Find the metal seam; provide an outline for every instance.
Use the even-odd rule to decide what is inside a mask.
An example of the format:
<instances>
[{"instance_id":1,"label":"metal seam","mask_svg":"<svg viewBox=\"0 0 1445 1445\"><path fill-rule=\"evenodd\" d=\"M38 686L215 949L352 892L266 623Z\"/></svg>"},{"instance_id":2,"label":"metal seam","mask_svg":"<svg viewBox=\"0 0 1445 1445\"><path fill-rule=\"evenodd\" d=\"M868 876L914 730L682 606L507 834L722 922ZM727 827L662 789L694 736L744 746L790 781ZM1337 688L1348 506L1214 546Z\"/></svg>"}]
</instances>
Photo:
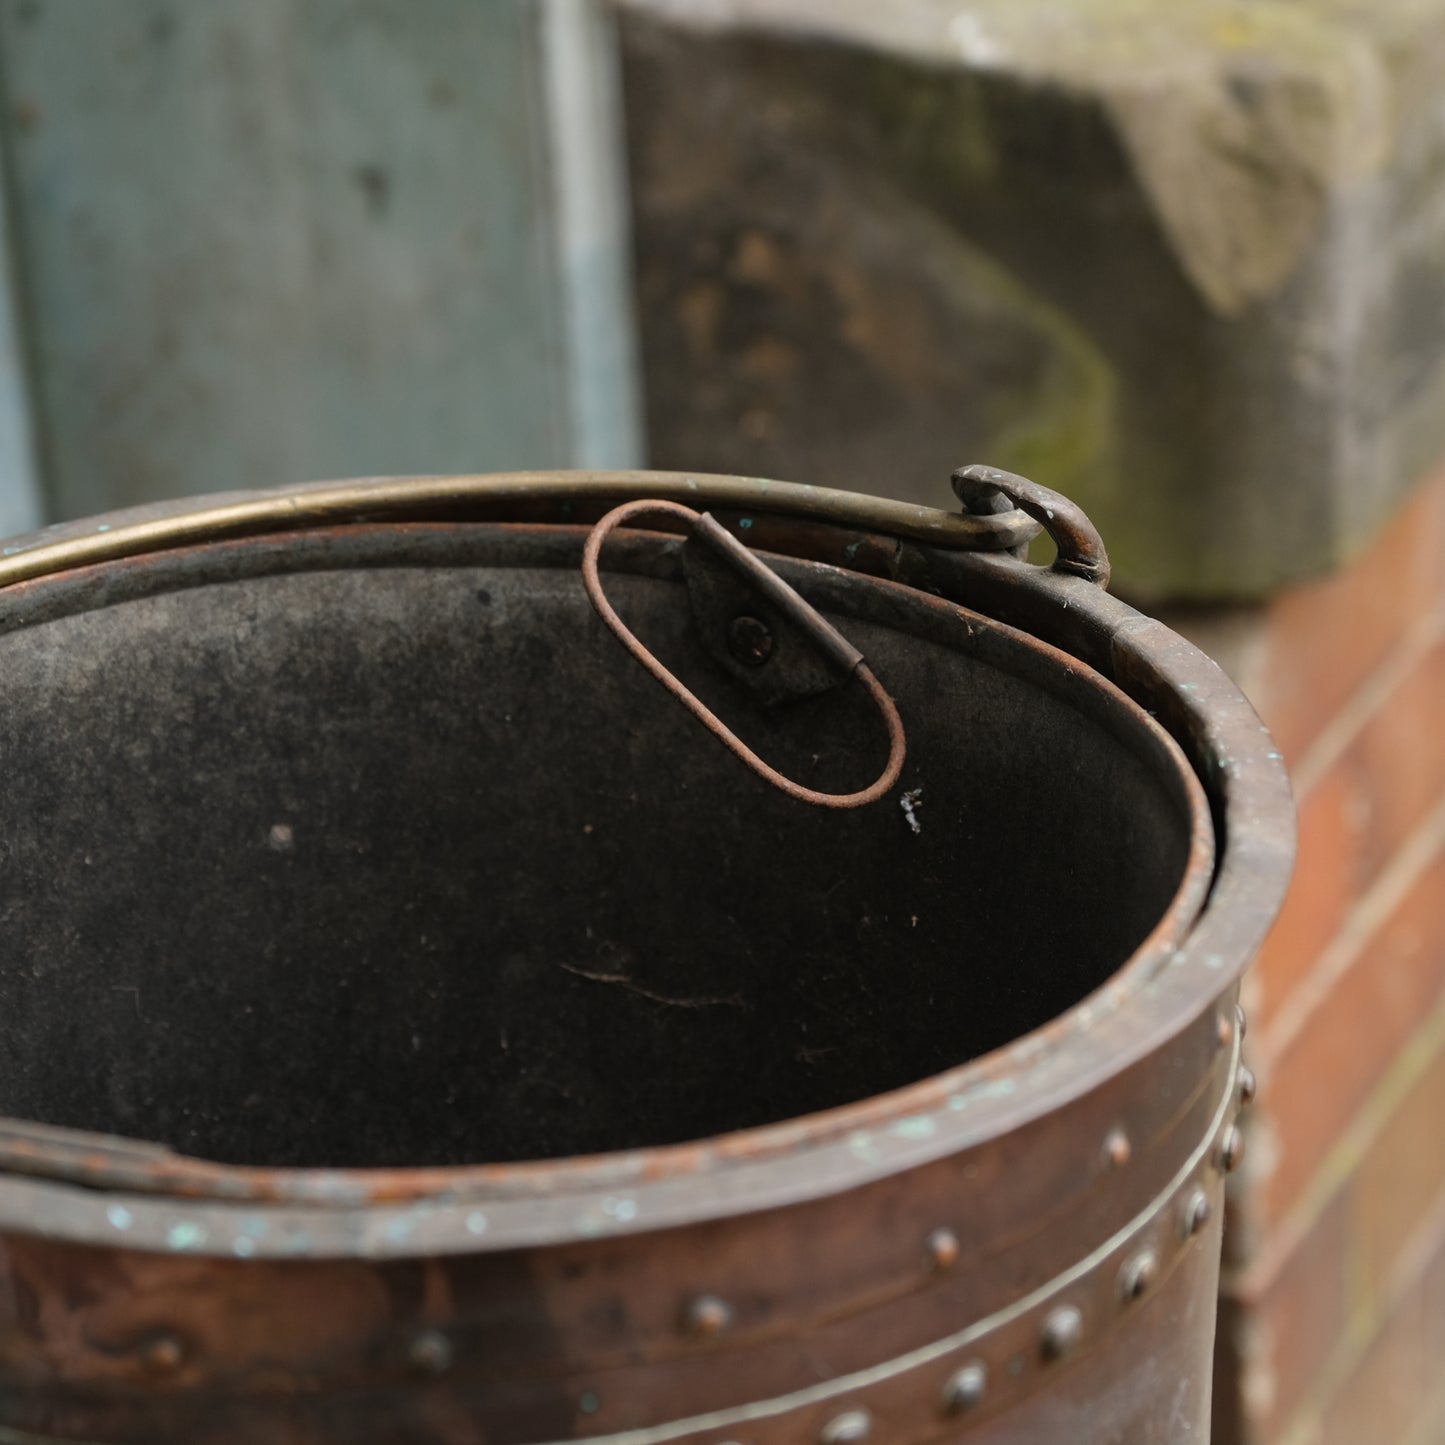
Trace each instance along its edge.
<instances>
[{"instance_id":1,"label":"metal seam","mask_svg":"<svg viewBox=\"0 0 1445 1445\"><path fill-rule=\"evenodd\" d=\"M1163 1190L1136 1216L1082 1260L1005 1308L950 1335L880 1364L793 1393L659 1425L603 1435L575 1437L589 1445L663 1445L703 1431L766 1420L797 1410L838 1400L940 1360L1040 1308L1101 1267L1151 1225L1172 1198L1180 1194L1211 1154L1236 1102L1235 1082L1240 1060L1241 1039L1235 1029L1228 1075L1219 1105L1201 1141ZM538 1445L575 1445L575 1441L555 1440Z\"/></svg>"},{"instance_id":2,"label":"metal seam","mask_svg":"<svg viewBox=\"0 0 1445 1445\"><path fill-rule=\"evenodd\" d=\"M668 1445L713 1430L773 1420L799 1410L834 1403L933 1364L990 1338L1003 1328L1049 1306L1071 1288L1107 1267L1113 1257L1123 1254L1167 1212L1171 1203L1186 1193L1201 1167L1215 1150L1236 1103L1242 1044L1241 1030L1233 1029L1230 1060L1221 1099L1199 1143L1168 1182L1138 1214L1080 1261L1011 1304L953 1334L865 1369L786 1395L634 1430L537 1443L541 1445L648 1445ZM103 1445L97 1441L77 1441L0 1426L0 1445ZM1187 1243L1176 1251L1154 1287L1172 1272L1188 1248ZM1083 1352L1095 1341L1086 1340Z\"/></svg>"}]
</instances>

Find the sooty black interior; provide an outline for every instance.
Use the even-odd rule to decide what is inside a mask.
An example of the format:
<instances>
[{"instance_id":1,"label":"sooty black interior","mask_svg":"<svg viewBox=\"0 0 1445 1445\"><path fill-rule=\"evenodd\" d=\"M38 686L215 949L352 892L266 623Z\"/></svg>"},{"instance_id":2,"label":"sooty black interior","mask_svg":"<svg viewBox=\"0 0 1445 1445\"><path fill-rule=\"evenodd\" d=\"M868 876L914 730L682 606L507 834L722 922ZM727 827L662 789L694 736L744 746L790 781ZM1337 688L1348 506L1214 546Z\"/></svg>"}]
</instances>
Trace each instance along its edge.
<instances>
[{"instance_id":1,"label":"sooty black interior","mask_svg":"<svg viewBox=\"0 0 1445 1445\"><path fill-rule=\"evenodd\" d=\"M577 544L473 527L244 544L101 568L0 598L0 918L0 1111L23 1119L144 1138L217 1160L274 1165L389 1166L515 1160L681 1141L839 1105L958 1065L1055 1017L1114 972L1163 913L1184 868L1188 822L1158 763L1042 684L1004 642L833 575L826 603L899 701L910 750L901 786L876 806L844 813L794 803L744 770L627 657L590 611L575 570ZM881 766L881 729L856 686L764 715L699 649L674 561L622 539L610 592L634 625L778 765L818 787L860 787ZM921 788L910 823L901 794Z\"/></svg>"}]
</instances>

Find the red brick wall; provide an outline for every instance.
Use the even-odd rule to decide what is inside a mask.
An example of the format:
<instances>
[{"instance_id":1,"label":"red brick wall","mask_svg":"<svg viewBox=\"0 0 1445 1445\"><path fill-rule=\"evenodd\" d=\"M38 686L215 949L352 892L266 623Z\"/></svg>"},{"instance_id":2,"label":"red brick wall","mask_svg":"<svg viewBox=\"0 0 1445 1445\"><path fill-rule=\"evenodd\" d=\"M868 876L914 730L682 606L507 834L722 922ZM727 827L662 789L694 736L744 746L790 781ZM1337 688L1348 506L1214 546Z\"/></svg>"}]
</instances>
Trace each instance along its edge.
<instances>
[{"instance_id":1,"label":"red brick wall","mask_svg":"<svg viewBox=\"0 0 1445 1445\"><path fill-rule=\"evenodd\" d=\"M1261 1087L1249 1126L1249 1156L1233 1190L1221 1324L1216 1441L1254 1445L1445 1445L1445 472L1427 484L1362 558L1330 580L1290 593L1253 618L1249 664L1235 669L1282 745L1296 781L1301 827L1298 873L1281 919L1245 986L1252 1025L1246 1044Z\"/></svg>"}]
</instances>

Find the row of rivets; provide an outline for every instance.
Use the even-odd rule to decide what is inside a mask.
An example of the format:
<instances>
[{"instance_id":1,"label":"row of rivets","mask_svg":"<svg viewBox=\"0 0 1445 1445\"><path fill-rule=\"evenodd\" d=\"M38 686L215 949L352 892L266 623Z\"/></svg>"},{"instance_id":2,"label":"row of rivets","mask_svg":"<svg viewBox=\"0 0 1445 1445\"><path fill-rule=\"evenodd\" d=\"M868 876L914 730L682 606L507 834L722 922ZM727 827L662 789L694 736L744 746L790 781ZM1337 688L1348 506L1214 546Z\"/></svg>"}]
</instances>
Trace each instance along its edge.
<instances>
[{"instance_id":1,"label":"row of rivets","mask_svg":"<svg viewBox=\"0 0 1445 1445\"><path fill-rule=\"evenodd\" d=\"M1232 1013L1219 1015L1217 1019L1217 1033L1218 1041L1221 1046L1226 1046L1233 1042L1236 1032L1241 1040L1245 1037L1247 1030L1247 1016L1242 1005L1235 1003Z\"/></svg>"},{"instance_id":2,"label":"row of rivets","mask_svg":"<svg viewBox=\"0 0 1445 1445\"><path fill-rule=\"evenodd\" d=\"M684 1326L687 1333L697 1338L713 1338L721 1334L731 1326L733 1319L731 1307L722 1299L714 1295L701 1295L692 1300L685 1311Z\"/></svg>"},{"instance_id":3,"label":"row of rivets","mask_svg":"<svg viewBox=\"0 0 1445 1445\"><path fill-rule=\"evenodd\" d=\"M408 1364L414 1373L424 1376L436 1377L448 1373L454 1362L454 1351L451 1341L439 1330L426 1330L413 1337L408 1353Z\"/></svg>"},{"instance_id":4,"label":"row of rivets","mask_svg":"<svg viewBox=\"0 0 1445 1445\"><path fill-rule=\"evenodd\" d=\"M1220 1168L1227 1173L1235 1172L1243 1161L1245 1150L1245 1137L1236 1122L1228 1128L1221 1143L1218 1160ZM1240 1108L1246 1107L1254 1101L1257 1091L1257 1081L1253 1071L1241 1062L1238 1070L1237 1087ZM1235 1003L1235 1020L1239 1037L1242 1041L1247 1031L1247 1016L1242 1005Z\"/></svg>"},{"instance_id":5,"label":"row of rivets","mask_svg":"<svg viewBox=\"0 0 1445 1445\"><path fill-rule=\"evenodd\" d=\"M1077 1350L1085 1335L1082 1311L1073 1306L1057 1306L1046 1315L1039 1333L1040 1358L1049 1363L1065 1360ZM940 1402L945 1415L961 1415L981 1407L987 1394L989 1381L987 1364L975 1359L956 1369L944 1383ZM1145 1247L1127 1258L1120 1267L1116 1288L1120 1301L1127 1305L1141 1300L1156 1283L1162 1266L1156 1250ZM873 1422L868 1411L860 1407L841 1412L826 1423L818 1435L818 1445L860 1445L871 1435ZM1196 1186L1187 1192L1179 1209L1179 1234L1185 1240L1201 1232L1211 1218L1212 1206L1204 1187ZM957 1262L961 1250L957 1236L947 1228L938 1228L927 1237L927 1255L932 1268L945 1271ZM1237 1167L1243 1153L1243 1139L1236 1125L1230 1124L1224 1131L1215 1150L1215 1162L1226 1172ZM1131 1151L1126 1133L1117 1127L1106 1135L1102 1151L1103 1162L1112 1169L1127 1165ZM1242 1103L1254 1097L1255 1085L1251 1072L1241 1066L1238 1087ZM1244 1022L1241 1009L1235 1020L1220 1019L1221 1038L1230 1039L1236 1023L1242 1035Z\"/></svg>"},{"instance_id":6,"label":"row of rivets","mask_svg":"<svg viewBox=\"0 0 1445 1445\"><path fill-rule=\"evenodd\" d=\"M1108 1166L1115 1169L1123 1168L1130 1161L1132 1150L1127 1134L1122 1129L1116 1127L1107 1133L1103 1147L1103 1159Z\"/></svg>"},{"instance_id":7,"label":"row of rivets","mask_svg":"<svg viewBox=\"0 0 1445 1445\"><path fill-rule=\"evenodd\" d=\"M141 1344L138 1351L141 1362L147 1370L156 1375L167 1375L175 1373L185 1363L186 1353L183 1343L177 1336L167 1333L157 1333L146 1338Z\"/></svg>"},{"instance_id":8,"label":"row of rivets","mask_svg":"<svg viewBox=\"0 0 1445 1445\"><path fill-rule=\"evenodd\" d=\"M1039 1337L1040 1357L1047 1362L1059 1362L1074 1353L1084 1338L1084 1320L1079 1308L1059 1305L1044 1318ZM956 1370L945 1383L941 1400L945 1413L957 1414L976 1409L984 1400L988 1386L987 1366L977 1359ZM701 1339L717 1337L731 1327L734 1313L725 1300L707 1293L693 1298L684 1309L683 1323L686 1333ZM441 1331L426 1330L413 1337L406 1360L416 1374L437 1376L447 1373L455 1362L452 1343ZM1156 1281L1161 1264L1153 1249L1144 1249L1125 1260L1118 1274L1118 1295L1125 1304L1140 1300ZM861 1445L872 1433L871 1413L859 1406L832 1417L819 1432L819 1445ZM156 1374L174 1373L185 1361L186 1353L180 1340L167 1333L147 1339L138 1351L143 1362ZM926 1252L930 1267L941 1272L953 1268L962 1249L956 1233L942 1226L927 1236ZM1185 1239L1199 1233L1211 1218L1211 1203L1204 1189L1197 1186L1186 1195L1180 1211L1180 1233ZM1222 1135L1214 1158L1225 1173L1239 1167L1245 1145L1239 1128L1232 1123ZM1105 1136L1101 1155L1107 1168L1122 1168L1130 1161L1131 1147L1125 1131L1116 1127ZM1241 1066L1238 1083L1240 1102L1247 1105L1256 1093L1253 1073ZM1243 1010L1237 1008L1235 1019L1220 1018L1220 1040L1228 1042L1236 1025L1242 1036L1245 1025Z\"/></svg>"},{"instance_id":9,"label":"row of rivets","mask_svg":"<svg viewBox=\"0 0 1445 1445\"><path fill-rule=\"evenodd\" d=\"M1067 1305L1054 1308L1044 1317L1039 1336L1039 1354L1046 1363L1059 1362L1075 1352L1083 1340L1084 1320L1079 1308ZM988 1389L988 1371L983 1361L973 1360L953 1372L944 1385L941 1403L946 1414L961 1414L980 1407ZM412 1337L406 1361L415 1374L433 1377L448 1373L454 1364L454 1347L446 1334L431 1328ZM684 1310L684 1329L697 1338L712 1338L724 1332L733 1322L732 1308L718 1296L708 1294L695 1297ZM1117 1292L1125 1305L1141 1299L1155 1283L1160 1269L1158 1255L1148 1247L1127 1258L1119 1270ZM858 1406L831 1417L819 1433L817 1445L862 1445L872 1434L873 1420L868 1410ZM155 1375L173 1374L185 1364L187 1353L181 1339L163 1331L145 1339L137 1350L141 1362ZM1186 1194L1180 1213L1180 1234L1186 1239L1202 1231L1211 1216L1211 1203L1204 1189L1196 1186ZM954 1267L960 1255L960 1243L953 1231L940 1227L927 1237L927 1255L934 1269L944 1270ZM1237 1167L1243 1155L1243 1137L1233 1123L1223 1133L1215 1154L1217 1165L1226 1172ZM1118 1168L1129 1160L1129 1144L1122 1130L1115 1129L1105 1138L1104 1162ZM1254 1092L1253 1075L1242 1069L1239 1084L1241 1099L1247 1102Z\"/></svg>"},{"instance_id":10,"label":"row of rivets","mask_svg":"<svg viewBox=\"0 0 1445 1445\"><path fill-rule=\"evenodd\" d=\"M957 1237L953 1231L946 1228L935 1229L929 1236L927 1243L928 1256L932 1267L941 1272L952 1268L957 1262L960 1256L960 1245Z\"/></svg>"},{"instance_id":11,"label":"row of rivets","mask_svg":"<svg viewBox=\"0 0 1445 1445\"><path fill-rule=\"evenodd\" d=\"M1079 1308L1067 1305L1054 1308L1044 1317L1039 1336L1039 1356L1047 1363L1060 1362L1076 1352L1084 1337L1084 1318ZM943 1385L941 1405L945 1415L960 1415L979 1408L986 1398L989 1379L986 1363L975 1359L955 1370ZM1161 1265L1155 1249L1145 1248L1128 1257L1119 1269L1117 1291L1124 1305L1142 1299L1157 1281ZM863 1445L873 1433L873 1419L868 1409L856 1406L831 1417L818 1433L818 1445ZM689 1331L700 1336L715 1335L732 1323L732 1309L715 1295L695 1297L684 1314ZM1204 1189L1197 1186L1186 1194L1179 1215L1181 1236L1186 1239L1200 1232L1211 1217L1211 1203ZM440 1359L450 1364L449 1345L432 1331L413 1342L412 1361L434 1373ZM959 1243L952 1231L940 1228L928 1236L928 1257L935 1268L949 1269L959 1257ZM1229 1141L1239 1132L1232 1125L1224 1132L1215 1157L1225 1169L1235 1147ZM740 1445L735 1440L719 1445Z\"/></svg>"},{"instance_id":12,"label":"row of rivets","mask_svg":"<svg viewBox=\"0 0 1445 1445\"><path fill-rule=\"evenodd\" d=\"M1219 1167L1226 1173L1232 1173L1238 1168L1244 1157L1245 1146L1242 1131L1235 1125L1231 1125L1226 1131L1219 1145L1218 1156Z\"/></svg>"},{"instance_id":13,"label":"row of rivets","mask_svg":"<svg viewBox=\"0 0 1445 1445\"><path fill-rule=\"evenodd\" d=\"M1194 1188L1186 1198L1181 1214L1181 1232L1186 1239L1200 1233L1210 1219L1211 1205L1208 1196L1202 1188Z\"/></svg>"},{"instance_id":14,"label":"row of rivets","mask_svg":"<svg viewBox=\"0 0 1445 1445\"><path fill-rule=\"evenodd\" d=\"M1076 1307L1064 1306L1052 1310L1044 1320L1040 1337L1040 1354L1046 1362L1065 1359L1077 1349L1083 1338L1083 1316ZM944 1384L942 1403L946 1414L962 1414L980 1407L988 1387L987 1366L977 1359L956 1370ZM1155 1250L1146 1247L1124 1261L1118 1275L1118 1295L1126 1305L1142 1299L1158 1280L1160 1260ZM1211 1216L1211 1201L1203 1188L1195 1187L1185 1197L1180 1215L1181 1235L1186 1239L1202 1231ZM1119 1128L1107 1134L1103 1151L1104 1162L1111 1167L1121 1167L1128 1162L1130 1152L1127 1137ZM1238 1129L1231 1125L1222 1136L1216 1158L1222 1169L1236 1167L1243 1148ZM1252 1098L1254 1078L1245 1071L1241 1075L1241 1094Z\"/></svg>"},{"instance_id":15,"label":"row of rivets","mask_svg":"<svg viewBox=\"0 0 1445 1445\"><path fill-rule=\"evenodd\" d=\"M1054 1362L1066 1358L1076 1350L1083 1337L1083 1318L1079 1310L1071 1306L1061 1306L1051 1311L1045 1319L1040 1337L1040 1351L1046 1361Z\"/></svg>"},{"instance_id":16,"label":"row of rivets","mask_svg":"<svg viewBox=\"0 0 1445 1445\"><path fill-rule=\"evenodd\" d=\"M1071 1356L1083 1339L1083 1316L1074 1306L1060 1306L1046 1316L1040 1334L1040 1355L1052 1363ZM435 1377L449 1372L454 1362L453 1345L441 1331L425 1330L412 1339L406 1360L415 1374ZM960 1368L947 1380L943 1393L943 1408L952 1415L976 1408L983 1400L987 1387L987 1368L977 1360ZM731 1307L717 1295L697 1295L684 1310L684 1329L696 1338L714 1338L728 1329L734 1320ZM1160 1264L1153 1250L1145 1249L1127 1259L1119 1271L1118 1294L1126 1304L1142 1298L1156 1280ZM865 1409L853 1409L832 1418L819 1434L820 1445L858 1445L870 1435L873 1420ZM155 1374L171 1374L185 1362L185 1348L174 1335L159 1334L146 1340L139 1351L143 1363ZM1201 1232L1211 1216L1211 1204L1204 1189L1196 1187L1185 1198L1180 1217L1182 1237L1187 1238ZM956 1265L961 1250L954 1231L941 1227L929 1235L926 1249L933 1268L944 1271ZM1227 1172L1237 1167L1243 1155L1243 1137L1233 1124L1223 1134L1216 1155L1219 1167ZM1117 1168L1129 1160L1129 1144L1121 1129L1107 1135L1103 1152L1106 1162ZM1241 1095L1253 1095L1253 1076L1244 1071L1241 1076Z\"/></svg>"},{"instance_id":17,"label":"row of rivets","mask_svg":"<svg viewBox=\"0 0 1445 1445\"><path fill-rule=\"evenodd\" d=\"M944 1408L947 1413L954 1414L962 1413L977 1407L983 1400L987 1385L987 1369L983 1363L975 1361L968 1364L955 1372L945 1384L943 1395Z\"/></svg>"},{"instance_id":18,"label":"row of rivets","mask_svg":"<svg viewBox=\"0 0 1445 1445\"><path fill-rule=\"evenodd\" d=\"M819 1438L820 1445L859 1445L869 1437L872 1427L872 1417L866 1409L856 1408L842 1413L829 1420L820 1433Z\"/></svg>"},{"instance_id":19,"label":"row of rivets","mask_svg":"<svg viewBox=\"0 0 1445 1445\"><path fill-rule=\"evenodd\" d=\"M1141 1298L1153 1284L1158 1275L1158 1259L1153 1251L1146 1249L1127 1260L1121 1269L1119 1279L1119 1296L1128 1303Z\"/></svg>"},{"instance_id":20,"label":"row of rivets","mask_svg":"<svg viewBox=\"0 0 1445 1445\"><path fill-rule=\"evenodd\" d=\"M730 1327L733 1321L732 1311L725 1301L714 1295L701 1295L691 1301L684 1311L683 1326L686 1333L698 1338L715 1338ZM926 1241L926 1256L931 1269L941 1272L952 1269L960 1259L961 1247L956 1232L946 1227L939 1227L929 1234ZM1123 1128L1115 1127L1106 1134L1101 1152L1104 1164L1111 1169L1124 1168L1132 1157L1132 1146Z\"/></svg>"}]
</instances>

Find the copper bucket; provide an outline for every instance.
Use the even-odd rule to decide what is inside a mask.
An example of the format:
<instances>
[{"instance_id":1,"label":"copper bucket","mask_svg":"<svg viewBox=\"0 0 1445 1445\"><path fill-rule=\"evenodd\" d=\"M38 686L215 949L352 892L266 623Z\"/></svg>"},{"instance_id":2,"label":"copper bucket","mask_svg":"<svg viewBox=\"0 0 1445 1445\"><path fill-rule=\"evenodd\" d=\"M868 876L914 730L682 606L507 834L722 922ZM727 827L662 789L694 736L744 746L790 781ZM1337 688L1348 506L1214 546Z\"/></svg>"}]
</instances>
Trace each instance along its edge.
<instances>
[{"instance_id":1,"label":"copper bucket","mask_svg":"<svg viewBox=\"0 0 1445 1445\"><path fill-rule=\"evenodd\" d=\"M1089 525L1062 499L1001 472L960 472L961 514L749 479L633 473L371 481L152 508L23 538L0 558L5 963L0 1013L0 1441L152 1445L527 1445L583 1439L618 1445L1202 1440L1206 1434L1223 1175L1238 1157L1242 1072L1236 982L1279 905L1291 857L1291 807L1278 755L1240 694L1201 653L1103 591L1108 562ZM599 604L687 705L671 700L603 624L578 573L590 535ZM1060 548L1050 568L1020 560L1040 522ZM653 517L603 514L637 499L687 504ZM747 753L761 777L719 748L702 721Z\"/></svg>"}]
</instances>

